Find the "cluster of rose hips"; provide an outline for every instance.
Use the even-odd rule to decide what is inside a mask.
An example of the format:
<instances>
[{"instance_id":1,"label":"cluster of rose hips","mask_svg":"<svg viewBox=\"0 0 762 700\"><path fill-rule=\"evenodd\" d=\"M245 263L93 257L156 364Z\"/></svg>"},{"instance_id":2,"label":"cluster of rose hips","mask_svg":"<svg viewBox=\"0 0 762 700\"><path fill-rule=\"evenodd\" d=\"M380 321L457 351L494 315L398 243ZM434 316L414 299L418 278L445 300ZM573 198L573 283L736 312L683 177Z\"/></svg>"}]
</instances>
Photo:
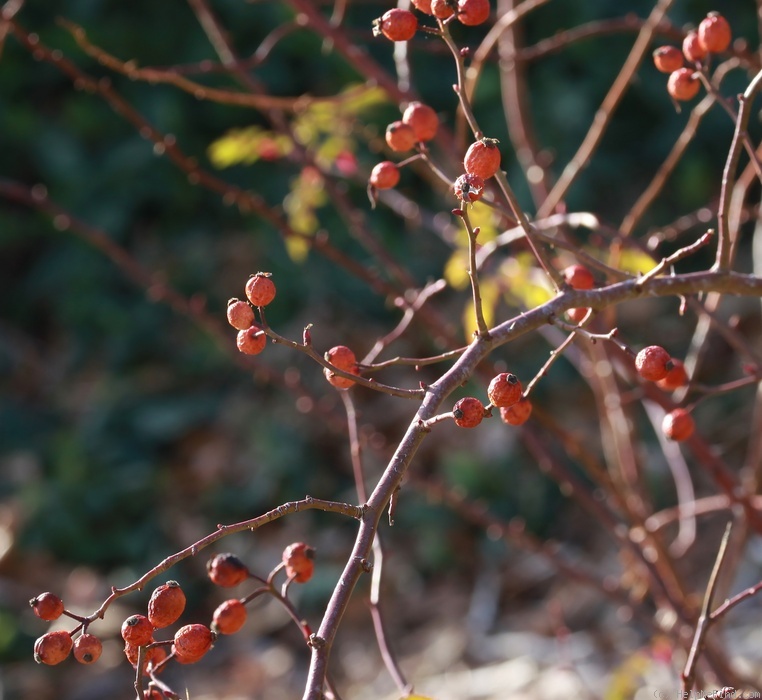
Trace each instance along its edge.
<instances>
[{"instance_id":1,"label":"cluster of rose hips","mask_svg":"<svg viewBox=\"0 0 762 700\"><path fill-rule=\"evenodd\" d=\"M488 21L491 10L489 0L413 0L413 4L417 10L444 22L448 22L454 19L467 26L476 26ZM412 11L399 8L394 8L389 10L381 17L375 20L373 24L373 32L375 36L382 35L392 41L407 41L413 38L419 27L418 18Z\"/></svg>"},{"instance_id":2,"label":"cluster of rose hips","mask_svg":"<svg viewBox=\"0 0 762 700\"><path fill-rule=\"evenodd\" d=\"M240 352L252 355L257 355L263 351L267 341L267 337L264 331L255 321L254 308L262 309L274 300L276 293L276 288L270 274L265 272L258 272L250 277L245 287L245 292L248 302L233 298L228 301L227 312L227 317L229 324L238 330L237 341L237 346Z\"/></svg>"},{"instance_id":3,"label":"cluster of rose hips","mask_svg":"<svg viewBox=\"0 0 762 700\"><path fill-rule=\"evenodd\" d=\"M177 630L171 640L159 641L155 639L155 631L166 628L178 621L185 609L186 597L177 581L168 581L154 590L148 603L146 614L134 614L123 621L121 628L125 656L136 670L142 653L143 662L141 672L152 676L160 672L171 658L182 664L190 664L198 661L209 651L220 634L229 635L238 632L247 620L247 604L254 596L228 599L219 605L213 613L211 625L196 623L184 625ZM34 658L39 663L54 665L63 662L72 652L78 662L88 664L96 662L102 653L102 643L99 638L87 632L88 619L66 612L62 599L47 591L32 599L29 603L37 616L44 620L53 621L65 614L81 622L80 626L72 632L61 630L48 632L36 640L34 647ZM284 568L287 578L286 586L292 582L305 583L312 577L314 569L314 549L302 542L297 542L287 546L282 555L282 561L271 573L266 582L270 587L276 573ZM208 576L213 583L223 588L232 588L252 577L260 581L236 555L228 553L216 554L207 563ZM149 688L145 698L162 697ZM74 635L81 630L81 634L74 640Z\"/></svg>"},{"instance_id":4,"label":"cluster of rose hips","mask_svg":"<svg viewBox=\"0 0 762 700\"><path fill-rule=\"evenodd\" d=\"M657 48L653 53L654 64L659 71L669 74L667 85L668 92L676 101L685 101L693 99L699 91L700 83L695 70L700 69L710 55L725 52L729 46L732 38L730 26L726 19L718 12L710 12L696 30L689 31L683 41L682 50L668 45ZM689 62L693 67L684 66L685 61Z\"/></svg>"},{"instance_id":5,"label":"cluster of rose hips","mask_svg":"<svg viewBox=\"0 0 762 700\"><path fill-rule=\"evenodd\" d=\"M661 388L667 391L673 391L687 385L688 381L687 373L684 364L681 360L672 357L662 346L652 345L644 348L637 353L635 360L635 367L638 374L645 380L654 382ZM666 414L662 423L662 431L667 438L676 441L685 441L695 432L695 423L689 411L684 408L676 408Z\"/></svg>"},{"instance_id":6,"label":"cluster of rose hips","mask_svg":"<svg viewBox=\"0 0 762 700\"><path fill-rule=\"evenodd\" d=\"M457 426L465 428L473 428L479 425L485 417L490 416L492 407L500 409L501 419L507 424L517 426L524 424L530 417L532 410L531 402L523 393L523 388L519 379L513 373L503 372L495 376L490 382L487 392L490 404L486 406L476 397L465 397L457 401L453 408L452 416Z\"/></svg>"}]
</instances>

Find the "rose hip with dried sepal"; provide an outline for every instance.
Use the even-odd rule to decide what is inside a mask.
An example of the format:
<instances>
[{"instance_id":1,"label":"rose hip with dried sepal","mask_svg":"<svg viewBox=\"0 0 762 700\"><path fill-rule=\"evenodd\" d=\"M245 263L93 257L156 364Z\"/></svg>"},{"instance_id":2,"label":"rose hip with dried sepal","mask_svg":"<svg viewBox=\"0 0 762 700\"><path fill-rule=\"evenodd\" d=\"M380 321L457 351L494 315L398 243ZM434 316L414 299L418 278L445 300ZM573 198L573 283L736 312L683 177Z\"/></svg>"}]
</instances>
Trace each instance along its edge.
<instances>
[{"instance_id":1,"label":"rose hip with dried sepal","mask_svg":"<svg viewBox=\"0 0 762 700\"><path fill-rule=\"evenodd\" d=\"M373 22L373 33L375 37L382 33L388 39L392 41L406 41L414 37L418 27L418 21L415 15L408 10L398 8L394 8L389 10Z\"/></svg>"},{"instance_id":2,"label":"rose hip with dried sepal","mask_svg":"<svg viewBox=\"0 0 762 700\"><path fill-rule=\"evenodd\" d=\"M236 298L232 298L228 301L227 312L227 319L229 324L238 330L246 330L254 324L255 317L251 306L247 303Z\"/></svg>"},{"instance_id":3,"label":"rose hip with dried sepal","mask_svg":"<svg viewBox=\"0 0 762 700\"><path fill-rule=\"evenodd\" d=\"M638 373L642 378L654 382L664 378L667 374L672 365L671 361L671 357L667 351L660 346L654 345L643 348L639 351L635 359L635 366Z\"/></svg>"},{"instance_id":4,"label":"rose hip with dried sepal","mask_svg":"<svg viewBox=\"0 0 762 700\"><path fill-rule=\"evenodd\" d=\"M244 604L238 598L225 601L216 608L213 615L212 629L218 633L228 635L234 634L240 630L246 622L247 616L247 610Z\"/></svg>"},{"instance_id":5,"label":"rose hip with dried sepal","mask_svg":"<svg viewBox=\"0 0 762 700\"><path fill-rule=\"evenodd\" d=\"M133 646L139 647L150 643L154 641L153 636L154 627L146 616L138 614L129 617L122 623L121 630L121 635L125 642Z\"/></svg>"},{"instance_id":6,"label":"rose hip with dried sepal","mask_svg":"<svg viewBox=\"0 0 762 700\"><path fill-rule=\"evenodd\" d=\"M478 176L485 180L495 175L499 169L501 160L501 156L500 151L497 146L498 142L496 139L483 138L470 145L464 158L464 170L469 174Z\"/></svg>"},{"instance_id":7,"label":"rose hip with dried sepal","mask_svg":"<svg viewBox=\"0 0 762 700\"><path fill-rule=\"evenodd\" d=\"M508 373L500 373L493 378L488 387L488 396L493 406L500 408L510 406L519 401L523 392L523 388L520 381L514 374Z\"/></svg>"},{"instance_id":8,"label":"rose hip with dried sepal","mask_svg":"<svg viewBox=\"0 0 762 700\"><path fill-rule=\"evenodd\" d=\"M59 618L64 611L64 604L60 597L50 592L45 592L28 601L37 617L46 621L53 621Z\"/></svg>"},{"instance_id":9,"label":"rose hip with dried sepal","mask_svg":"<svg viewBox=\"0 0 762 700\"><path fill-rule=\"evenodd\" d=\"M454 184L454 192L457 197L465 203L472 203L482 198L485 184L483 179L478 176L466 173L458 177Z\"/></svg>"},{"instance_id":10,"label":"rose hip with dried sepal","mask_svg":"<svg viewBox=\"0 0 762 700\"><path fill-rule=\"evenodd\" d=\"M276 287L271 278L270 273L263 272L259 272L250 277L245 286L245 293L252 305L260 307L266 306L272 302L276 295Z\"/></svg>"},{"instance_id":11,"label":"rose hip with dried sepal","mask_svg":"<svg viewBox=\"0 0 762 700\"><path fill-rule=\"evenodd\" d=\"M247 579L250 574L247 566L235 555L231 553L222 553L216 555L207 562L207 572L209 577L212 582L221 587L233 587L238 585Z\"/></svg>"},{"instance_id":12,"label":"rose hip with dried sepal","mask_svg":"<svg viewBox=\"0 0 762 700\"><path fill-rule=\"evenodd\" d=\"M60 663L66 659L72 650L73 644L72 638L69 632L62 630L48 632L37 639L34 646L34 658L37 663L41 663L47 665L55 665Z\"/></svg>"},{"instance_id":13,"label":"rose hip with dried sepal","mask_svg":"<svg viewBox=\"0 0 762 700\"><path fill-rule=\"evenodd\" d=\"M305 583L312 577L314 569L314 563L315 549L302 542L297 542L287 546L282 555L282 560L285 567L288 578L300 583Z\"/></svg>"},{"instance_id":14,"label":"rose hip with dried sepal","mask_svg":"<svg viewBox=\"0 0 762 700\"><path fill-rule=\"evenodd\" d=\"M185 609L186 597L177 581L171 580L155 589L152 594L148 604L148 617L154 628L159 629L171 625L179 619Z\"/></svg>"},{"instance_id":15,"label":"rose hip with dried sepal","mask_svg":"<svg viewBox=\"0 0 762 700\"><path fill-rule=\"evenodd\" d=\"M473 428L479 425L483 420L485 413L485 409L480 400L474 397L465 397L457 401L453 409L453 415L456 425L465 428Z\"/></svg>"},{"instance_id":16,"label":"rose hip with dried sepal","mask_svg":"<svg viewBox=\"0 0 762 700\"><path fill-rule=\"evenodd\" d=\"M84 664L90 664L95 662L100 658L102 651L102 641L96 636L88 633L84 633L77 638L73 645L73 655L78 662Z\"/></svg>"}]
</instances>

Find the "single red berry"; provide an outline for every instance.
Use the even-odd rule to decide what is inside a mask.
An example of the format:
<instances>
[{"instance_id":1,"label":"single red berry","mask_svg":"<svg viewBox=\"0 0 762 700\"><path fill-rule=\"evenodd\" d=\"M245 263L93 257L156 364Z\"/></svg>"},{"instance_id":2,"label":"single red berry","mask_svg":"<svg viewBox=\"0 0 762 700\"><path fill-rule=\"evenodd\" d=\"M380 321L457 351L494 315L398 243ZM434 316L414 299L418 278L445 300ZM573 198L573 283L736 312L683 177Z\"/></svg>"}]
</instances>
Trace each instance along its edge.
<instances>
[{"instance_id":1,"label":"single red berry","mask_svg":"<svg viewBox=\"0 0 762 700\"><path fill-rule=\"evenodd\" d=\"M223 587L233 587L238 585L244 581L249 577L249 571L246 565L235 555L231 553L224 553L216 555L207 562L207 570L210 580L217 585Z\"/></svg>"},{"instance_id":2,"label":"single red berry","mask_svg":"<svg viewBox=\"0 0 762 700\"><path fill-rule=\"evenodd\" d=\"M230 325L239 330L245 330L252 326L254 322L254 312L249 304L236 298L232 298L228 301L227 312L227 319Z\"/></svg>"},{"instance_id":3,"label":"single red berry","mask_svg":"<svg viewBox=\"0 0 762 700\"><path fill-rule=\"evenodd\" d=\"M323 372L326 379L333 387L340 389L348 389L355 385L355 382L351 379L338 375L327 368L324 368ZM355 367L344 371L359 376L359 369Z\"/></svg>"},{"instance_id":4,"label":"single red berry","mask_svg":"<svg viewBox=\"0 0 762 700\"><path fill-rule=\"evenodd\" d=\"M158 629L166 627L177 621L184 611L186 603L186 597L182 589L177 581L171 580L154 589L148 604L148 617L154 628Z\"/></svg>"},{"instance_id":5,"label":"single red berry","mask_svg":"<svg viewBox=\"0 0 762 700\"><path fill-rule=\"evenodd\" d=\"M574 290L589 290L593 288L594 284L594 280L593 276L587 268L582 265L574 264L564 269L563 274L565 280Z\"/></svg>"},{"instance_id":6,"label":"single red berry","mask_svg":"<svg viewBox=\"0 0 762 700\"><path fill-rule=\"evenodd\" d=\"M510 406L500 408L501 419L506 423L510 425L517 426L524 424L530 417L532 410L532 405L529 399L522 396L518 402Z\"/></svg>"},{"instance_id":7,"label":"single red berry","mask_svg":"<svg viewBox=\"0 0 762 700\"><path fill-rule=\"evenodd\" d=\"M679 359L671 358L672 367L668 371L665 377L657 381L657 385L661 388L667 391L673 391L688 384L688 376L683 362Z\"/></svg>"},{"instance_id":8,"label":"single red berry","mask_svg":"<svg viewBox=\"0 0 762 700\"><path fill-rule=\"evenodd\" d=\"M388 125L385 134L385 139L390 148L394 151L399 152L404 152L412 149L417 142L413 128L400 120L396 120Z\"/></svg>"},{"instance_id":9,"label":"single red berry","mask_svg":"<svg viewBox=\"0 0 762 700\"><path fill-rule=\"evenodd\" d=\"M635 359L635 364L638 374L643 378L650 381L657 381L664 378L672 365L671 361L671 357L667 351L661 346L654 345L643 348L638 354Z\"/></svg>"},{"instance_id":10,"label":"single red berry","mask_svg":"<svg viewBox=\"0 0 762 700\"><path fill-rule=\"evenodd\" d=\"M459 427L472 428L480 424L484 417L485 409L482 403L477 398L471 397L466 397L457 401L453 409L453 415L455 422Z\"/></svg>"},{"instance_id":11,"label":"single red berry","mask_svg":"<svg viewBox=\"0 0 762 700\"><path fill-rule=\"evenodd\" d=\"M252 325L249 329L238 331L237 338L237 346L240 352L251 355L257 355L263 351L267 342L267 336L258 325Z\"/></svg>"},{"instance_id":12,"label":"single red berry","mask_svg":"<svg viewBox=\"0 0 762 700\"><path fill-rule=\"evenodd\" d=\"M245 288L245 293L250 302L255 306L263 307L271 303L275 297L276 293L276 288L269 273L265 273L259 272L248 279Z\"/></svg>"},{"instance_id":13,"label":"single red berry","mask_svg":"<svg viewBox=\"0 0 762 700\"><path fill-rule=\"evenodd\" d=\"M145 616L137 614L131 616L124 621L121 627L121 634L123 639L129 644L137 647L144 646L154 641L153 636L153 626L148 618Z\"/></svg>"},{"instance_id":14,"label":"single red berry","mask_svg":"<svg viewBox=\"0 0 762 700\"><path fill-rule=\"evenodd\" d=\"M703 44L700 42L698 34L696 31L689 31L686 35L683 41L682 50L685 57L688 61L695 62L701 62L707 55L707 51Z\"/></svg>"},{"instance_id":15,"label":"single red berry","mask_svg":"<svg viewBox=\"0 0 762 700\"><path fill-rule=\"evenodd\" d=\"M359 375L359 370L354 352L349 348L345 346L335 346L325 353L325 359L336 367L344 371L357 375ZM324 368L324 375L329 382L335 387L341 389L346 389L352 387L355 383L353 380L337 375L328 368Z\"/></svg>"},{"instance_id":16,"label":"single red berry","mask_svg":"<svg viewBox=\"0 0 762 700\"><path fill-rule=\"evenodd\" d=\"M682 408L677 408L665 415L662 424L662 429L665 436L670 439L676 441L683 441L688 439L695 432L695 423L689 412Z\"/></svg>"},{"instance_id":17,"label":"single red berry","mask_svg":"<svg viewBox=\"0 0 762 700\"><path fill-rule=\"evenodd\" d=\"M684 57L681 51L677 47L666 45L658 48L652 54L655 67L661 72L666 73L670 73L684 66Z\"/></svg>"},{"instance_id":18,"label":"single red berry","mask_svg":"<svg viewBox=\"0 0 762 700\"><path fill-rule=\"evenodd\" d=\"M426 14L431 15L433 14L431 7L431 0L412 0L415 7L420 11Z\"/></svg>"},{"instance_id":19,"label":"single red berry","mask_svg":"<svg viewBox=\"0 0 762 700\"><path fill-rule=\"evenodd\" d=\"M458 177L454 184L454 193L460 200L466 203L471 203L477 201L482 197L485 183L481 177L467 173Z\"/></svg>"},{"instance_id":20,"label":"single red berry","mask_svg":"<svg viewBox=\"0 0 762 700\"><path fill-rule=\"evenodd\" d=\"M432 140L436 135L439 125L439 118L435 110L422 102L414 101L409 104L402 115L402 121L413 129L415 136L417 142L424 142Z\"/></svg>"},{"instance_id":21,"label":"single red berry","mask_svg":"<svg viewBox=\"0 0 762 700\"><path fill-rule=\"evenodd\" d=\"M489 0L458 0L458 10L457 19L463 24L469 26L474 26L479 25L487 21L490 15L490 5Z\"/></svg>"},{"instance_id":22,"label":"single red berry","mask_svg":"<svg viewBox=\"0 0 762 700\"><path fill-rule=\"evenodd\" d=\"M414 37L418 27L418 21L415 15L410 11L399 8L394 8L387 11L381 18L374 20L373 27L373 32L375 36L382 34L391 41L406 41Z\"/></svg>"},{"instance_id":23,"label":"single red berry","mask_svg":"<svg viewBox=\"0 0 762 700\"><path fill-rule=\"evenodd\" d=\"M567 317L573 322L577 324L581 323L585 319L591 309L583 307L578 307L569 309L565 312Z\"/></svg>"},{"instance_id":24,"label":"single red berry","mask_svg":"<svg viewBox=\"0 0 762 700\"><path fill-rule=\"evenodd\" d=\"M518 378L514 374L508 373L500 373L492 379L488 387L488 396L493 406L501 408L513 405L520 400L523 392L522 386Z\"/></svg>"},{"instance_id":25,"label":"single red berry","mask_svg":"<svg viewBox=\"0 0 762 700\"><path fill-rule=\"evenodd\" d=\"M711 12L707 16L700 24L698 30L698 36L700 42L707 52L718 53L724 52L729 46L732 38L732 34L730 26L726 19L718 12Z\"/></svg>"},{"instance_id":26,"label":"single red berry","mask_svg":"<svg viewBox=\"0 0 762 700\"><path fill-rule=\"evenodd\" d=\"M668 92L672 98L678 101L687 101L692 99L698 94L700 86L700 81L694 77L694 71L689 68L680 68L670 74L667 84L667 88Z\"/></svg>"},{"instance_id":27,"label":"single red berry","mask_svg":"<svg viewBox=\"0 0 762 700\"><path fill-rule=\"evenodd\" d=\"M52 621L58 619L64 611L64 602L57 596L50 592L45 592L28 601L31 607L32 607L36 616L47 621Z\"/></svg>"},{"instance_id":28,"label":"single red berry","mask_svg":"<svg viewBox=\"0 0 762 700\"><path fill-rule=\"evenodd\" d=\"M247 616L247 610L244 604L238 599L230 599L219 605L214 612L213 617L212 629L218 633L227 635L234 634L240 630L246 622Z\"/></svg>"},{"instance_id":29,"label":"single red berry","mask_svg":"<svg viewBox=\"0 0 762 700\"><path fill-rule=\"evenodd\" d=\"M145 673L150 670L155 671L161 662L166 659L167 653L163 647L152 647L146 649L144 653L143 672ZM141 647L129 643L125 643L124 652L127 659L134 668L137 668L139 657Z\"/></svg>"},{"instance_id":30,"label":"single red berry","mask_svg":"<svg viewBox=\"0 0 762 700\"><path fill-rule=\"evenodd\" d=\"M466 153L464 160L464 168L466 173L478 176L485 180L495 175L500 166L501 155L497 146L498 141L495 139L484 138L471 144Z\"/></svg>"},{"instance_id":31,"label":"single red berry","mask_svg":"<svg viewBox=\"0 0 762 700\"><path fill-rule=\"evenodd\" d=\"M86 633L79 636L74 643L73 648L73 655L78 662L84 664L90 664L96 662L102 654L102 643L99 638L91 634Z\"/></svg>"},{"instance_id":32,"label":"single red berry","mask_svg":"<svg viewBox=\"0 0 762 700\"><path fill-rule=\"evenodd\" d=\"M444 20L454 15L457 7L457 3L456 0L431 0L431 7L432 13L437 19Z\"/></svg>"},{"instance_id":33,"label":"single red berry","mask_svg":"<svg viewBox=\"0 0 762 700\"><path fill-rule=\"evenodd\" d=\"M55 665L60 663L66 659L71 651L73 646L73 641L69 632L62 630L49 632L37 639L34 646L34 658L36 662L48 665Z\"/></svg>"},{"instance_id":34,"label":"single red berry","mask_svg":"<svg viewBox=\"0 0 762 700\"><path fill-rule=\"evenodd\" d=\"M293 543L284 549L282 556L282 560L285 565L287 577L299 583L303 583L309 581L313 574L315 549L302 542Z\"/></svg>"},{"instance_id":35,"label":"single red berry","mask_svg":"<svg viewBox=\"0 0 762 700\"><path fill-rule=\"evenodd\" d=\"M178 659L185 663L192 663L202 658L211 648L216 639L216 635L210 628L205 625L196 623L183 626L175 633L173 644L173 648Z\"/></svg>"},{"instance_id":36,"label":"single red berry","mask_svg":"<svg viewBox=\"0 0 762 700\"><path fill-rule=\"evenodd\" d=\"M393 188L397 185L400 179L400 171L396 164L390 161L383 161L374 166L369 179L369 184L380 190Z\"/></svg>"}]
</instances>

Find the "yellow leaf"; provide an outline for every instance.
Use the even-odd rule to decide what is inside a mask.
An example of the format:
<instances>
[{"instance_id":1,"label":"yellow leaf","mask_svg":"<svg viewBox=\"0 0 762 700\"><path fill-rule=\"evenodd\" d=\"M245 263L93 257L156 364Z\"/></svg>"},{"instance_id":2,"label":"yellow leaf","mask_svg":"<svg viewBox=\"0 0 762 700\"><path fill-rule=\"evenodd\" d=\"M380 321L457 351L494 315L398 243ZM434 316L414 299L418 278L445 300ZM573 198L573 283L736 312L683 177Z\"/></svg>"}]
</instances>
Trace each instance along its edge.
<instances>
[{"instance_id":1,"label":"yellow leaf","mask_svg":"<svg viewBox=\"0 0 762 700\"><path fill-rule=\"evenodd\" d=\"M491 241L497 236L497 229L495 225L495 212L492 208L481 202L476 202L469 208L469 218L474 228L479 227L480 231L477 238L478 243L481 244Z\"/></svg>"},{"instance_id":2,"label":"yellow leaf","mask_svg":"<svg viewBox=\"0 0 762 700\"><path fill-rule=\"evenodd\" d=\"M632 249L628 249L621 252L619 256L619 268L624 271L633 274L645 274L656 266L657 262L650 256L644 252Z\"/></svg>"},{"instance_id":3,"label":"yellow leaf","mask_svg":"<svg viewBox=\"0 0 762 700\"><path fill-rule=\"evenodd\" d=\"M480 282L480 291L482 306L482 312L485 322L488 327L492 326L494 322L496 306L500 296L500 289L493 277ZM478 327L473 299L470 299L465 308L463 318L463 322L466 338L469 343Z\"/></svg>"},{"instance_id":4,"label":"yellow leaf","mask_svg":"<svg viewBox=\"0 0 762 700\"><path fill-rule=\"evenodd\" d=\"M253 126L242 129L232 129L223 136L211 143L207 150L210 161L217 168L226 168L241 163L250 164L260 159L273 160L280 158L290 153L293 148L293 143L287 136Z\"/></svg>"},{"instance_id":5,"label":"yellow leaf","mask_svg":"<svg viewBox=\"0 0 762 700\"><path fill-rule=\"evenodd\" d=\"M304 262L307 256L310 247L308 242L303 236L286 236L285 243L287 253L293 262L300 264Z\"/></svg>"},{"instance_id":6,"label":"yellow leaf","mask_svg":"<svg viewBox=\"0 0 762 700\"><path fill-rule=\"evenodd\" d=\"M469 284L468 266L469 262L468 256L468 252L464 250L455 250L452 254L446 264L444 270L444 277L448 284L454 289L458 290L466 288Z\"/></svg>"},{"instance_id":7,"label":"yellow leaf","mask_svg":"<svg viewBox=\"0 0 762 700\"><path fill-rule=\"evenodd\" d=\"M529 253L522 253L507 260L501 265L500 272L506 291L506 297L509 302L528 309L534 308L550 300L554 295L545 273L536 266L533 254Z\"/></svg>"}]
</instances>

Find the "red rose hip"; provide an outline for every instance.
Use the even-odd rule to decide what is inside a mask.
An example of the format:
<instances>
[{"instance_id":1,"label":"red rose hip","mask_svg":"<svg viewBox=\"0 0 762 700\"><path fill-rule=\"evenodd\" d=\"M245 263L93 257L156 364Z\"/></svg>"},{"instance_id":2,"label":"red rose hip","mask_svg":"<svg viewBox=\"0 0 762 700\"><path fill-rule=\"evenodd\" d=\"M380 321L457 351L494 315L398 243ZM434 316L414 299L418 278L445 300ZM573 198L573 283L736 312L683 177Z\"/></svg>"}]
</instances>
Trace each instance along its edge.
<instances>
[{"instance_id":1,"label":"red rose hip","mask_svg":"<svg viewBox=\"0 0 762 700\"><path fill-rule=\"evenodd\" d=\"M683 54L688 61L695 62L701 62L707 55L707 51L703 44L701 43L697 32L691 30L684 38L682 46Z\"/></svg>"},{"instance_id":2,"label":"red rose hip","mask_svg":"<svg viewBox=\"0 0 762 700\"><path fill-rule=\"evenodd\" d=\"M409 103L402 116L403 123L407 124L413 129L415 136L417 142L424 142L432 140L436 135L439 125L439 118L435 110L429 106L417 101Z\"/></svg>"},{"instance_id":3,"label":"red rose hip","mask_svg":"<svg viewBox=\"0 0 762 700\"><path fill-rule=\"evenodd\" d=\"M148 604L148 617L154 628L159 629L171 625L179 619L185 609L186 597L178 582L171 580L154 590Z\"/></svg>"},{"instance_id":4,"label":"red rose hip","mask_svg":"<svg viewBox=\"0 0 762 700\"><path fill-rule=\"evenodd\" d=\"M254 313L249 304L236 298L233 298L228 301L227 312L227 319L229 324L238 330L246 330L254 324Z\"/></svg>"},{"instance_id":5,"label":"red rose hip","mask_svg":"<svg viewBox=\"0 0 762 700\"><path fill-rule=\"evenodd\" d=\"M247 616L247 610L244 604L238 599L230 599L219 605L214 612L213 617L212 629L218 633L227 635L234 634L240 630L246 622Z\"/></svg>"},{"instance_id":6,"label":"red rose hip","mask_svg":"<svg viewBox=\"0 0 762 700\"><path fill-rule=\"evenodd\" d=\"M36 616L47 621L52 621L58 619L64 611L64 602L57 596L50 592L45 592L28 601Z\"/></svg>"},{"instance_id":7,"label":"red rose hip","mask_svg":"<svg viewBox=\"0 0 762 700\"><path fill-rule=\"evenodd\" d=\"M216 639L216 635L208 626L201 624L190 624L182 627L175 633L173 644L173 648L178 659L185 663L192 663L202 658L211 648Z\"/></svg>"},{"instance_id":8,"label":"red rose hip","mask_svg":"<svg viewBox=\"0 0 762 700\"><path fill-rule=\"evenodd\" d=\"M137 647L143 646L153 641L153 626L148 618L145 616L137 614L131 616L124 621L121 627L121 633L122 637L127 644Z\"/></svg>"},{"instance_id":9,"label":"red rose hip","mask_svg":"<svg viewBox=\"0 0 762 700\"><path fill-rule=\"evenodd\" d=\"M231 553L223 553L215 556L207 562L207 572L209 577L212 582L221 587L233 587L238 585L244 581L249 577L249 571L246 565L235 555Z\"/></svg>"},{"instance_id":10,"label":"red rose hip","mask_svg":"<svg viewBox=\"0 0 762 700\"><path fill-rule=\"evenodd\" d=\"M396 152L404 152L412 149L415 145L417 141L413 128L409 125L400 120L396 120L388 125L385 133L385 139L389 147Z\"/></svg>"},{"instance_id":11,"label":"red rose hip","mask_svg":"<svg viewBox=\"0 0 762 700\"><path fill-rule=\"evenodd\" d=\"M477 426L482 422L485 413L485 409L482 403L477 398L471 397L465 397L457 401L453 409L453 415L456 425L465 428L473 428Z\"/></svg>"},{"instance_id":12,"label":"red rose hip","mask_svg":"<svg viewBox=\"0 0 762 700\"><path fill-rule=\"evenodd\" d=\"M682 408L677 408L665 415L662 424L662 429L665 436L670 439L676 441L684 441L691 437L695 430L695 423L692 417L688 411Z\"/></svg>"},{"instance_id":13,"label":"red rose hip","mask_svg":"<svg viewBox=\"0 0 762 700\"><path fill-rule=\"evenodd\" d=\"M458 11L457 18L463 25L474 26L482 24L488 20L490 15L490 5L489 0L458 0Z\"/></svg>"},{"instance_id":14,"label":"red rose hip","mask_svg":"<svg viewBox=\"0 0 762 700\"><path fill-rule=\"evenodd\" d=\"M667 90L671 97L678 101L687 101L692 99L698 94L700 86L700 81L694 77L694 71L689 68L680 68L670 74L667 84Z\"/></svg>"},{"instance_id":15,"label":"red rose hip","mask_svg":"<svg viewBox=\"0 0 762 700\"><path fill-rule=\"evenodd\" d=\"M681 51L676 47L667 45L657 48L653 53L653 59L655 67L661 72L666 73L670 73L684 66L684 57Z\"/></svg>"},{"instance_id":16,"label":"red rose hip","mask_svg":"<svg viewBox=\"0 0 762 700\"><path fill-rule=\"evenodd\" d=\"M593 288L594 284L594 280L593 276L587 268L582 265L574 264L564 269L563 274L565 280L574 290L589 290Z\"/></svg>"},{"instance_id":17,"label":"red rose hip","mask_svg":"<svg viewBox=\"0 0 762 700\"><path fill-rule=\"evenodd\" d=\"M650 381L657 381L664 378L667 374L672 365L669 353L662 346L653 345L642 349L637 355L635 359L635 364L638 374L643 378Z\"/></svg>"},{"instance_id":18,"label":"red rose hip","mask_svg":"<svg viewBox=\"0 0 762 700\"><path fill-rule=\"evenodd\" d=\"M488 396L492 405L499 408L511 406L519 401L522 395L523 391L522 385L516 376L510 373L500 373L492 379L488 387Z\"/></svg>"},{"instance_id":19,"label":"red rose hip","mask_svg":"<svg viewBox=\"0 0 762 700\"><path fill-rule=\"evenodd\" d=\"M269 273L264 273L260 272L250 277L246 284L245 291L247 297L254 306L264 307L272 302L276 294L276 288Z\"/></svg>"},{"instance_id":20,"label":"red rose hip","mask_svg":"<svg viewBox=\"0 0 762 700\"><path fill-rule=\"evenodd\" d=\"M375 166L372 171L369 180L370 185L380 190L389 189L394 188L398 183L400 179L400 171L396 164L390 161L383 161Z\"/></svg>"},{"instance_id":21,"label":"red rose hip","mask_svg":"<svg viewBox=\"0 0 762 700\"><path fill-rule=\"evenodd\" d=\"M34 658L36 662L48 665L55 665L60 663L66 659L72 650L73 644L70 632L62 630L47 633L36 640L34 647Z\"/></svg>"},{"instance_id":22,"label":"red rose hip","mask_svg":"<svg viewBox=\"0 0 762 700\"><path fill-rule=\"evenodd\" d=\"M657 385L661 388L668 391L673 391L684 386L688 383L687 373L683 362L677 359L673 358L671 360L672 366L664 377L657 381Z\"/></svg>"},{"instance_id":23,"label":"red rose hip","mask_svg":"<svg viewBox=\"0 0 762 700\"><path fill-rule=\"evenodd\" d=\"M532 404L528 398L523 397L517 402L510 406L500 408L500 415L502 420L507 424L517 426L524 424L528 420L531 415L532 409Z\"/></svg>"},{"instance_id":24,"label":"red rose hip","mask_svg":"<svg viewBox=\"0 0 762 700\"><path fill-rule=\"evenodd\" d=\"M298 542L290 545L285 549L282 555L282 560L285 566L288 578L300 583L307 582L312 576L314 569L314 561L315 549L302 542Z\"/></svg>"},{"instance_id":25,"label":"red rose hip","mask_svg":"<svg viewBox=\"0 0 762 700\"><path fill-rule=\"evenodd\" d=\"M732 34L730 26L726 19L720 14L716 12L711 12L700 24L698 30L698 37L701 44L707 52L720 53L724 51L729 47L732 38Z\"/></svg>"},{"instance_id":26,"label":"red rose hip","mask_svg":"<svg viewBox=\"0 0 762 700\"><path fill-rule=\"evenodd\" d=\"M373 26L373 32L376 36L382 34L391 41L406 41L414 37L418 27L418 21L415 15L410 11L399 8L394 8L389 10L380 18L374 21Z\"/></svg>"},{"instance_id":27,"label":"red rose hip","mask_svg":"<svg viewBox=\"0 0 762 700\"><path fill-rule=\"evenodd\" d=\"M262 352L265 348L267 341L267 336L258 325L252 325L249 329L239 331L236 341L239 351L245 354L256 355Z\"/></svg>"},{"instance_id":28,"label":"red rose hip","mask_svg":"<svg viewBox=\"0 0 762 700\"><path fill-rule=\"evenodd\" d=\"M484 181L495 175L500 166L501 156L500 152L497 146L498 141L495 139L484 138L473 143L468 149L464 158L464 168L466 173L481 177Z\"/></svg>"},{"instance_id":29,"label":"red rose hip","mask_svg":"<svg viewBox=\"0 0 762 700\"><path fill-rule=\"evenodd\" d=\"M73 655L78 662L84 664L90 664L95 662L100 658L102 651L102 643L99 638L91 634L85 633L78 637L73 646Z\"/></svg>"}]
</instances>

